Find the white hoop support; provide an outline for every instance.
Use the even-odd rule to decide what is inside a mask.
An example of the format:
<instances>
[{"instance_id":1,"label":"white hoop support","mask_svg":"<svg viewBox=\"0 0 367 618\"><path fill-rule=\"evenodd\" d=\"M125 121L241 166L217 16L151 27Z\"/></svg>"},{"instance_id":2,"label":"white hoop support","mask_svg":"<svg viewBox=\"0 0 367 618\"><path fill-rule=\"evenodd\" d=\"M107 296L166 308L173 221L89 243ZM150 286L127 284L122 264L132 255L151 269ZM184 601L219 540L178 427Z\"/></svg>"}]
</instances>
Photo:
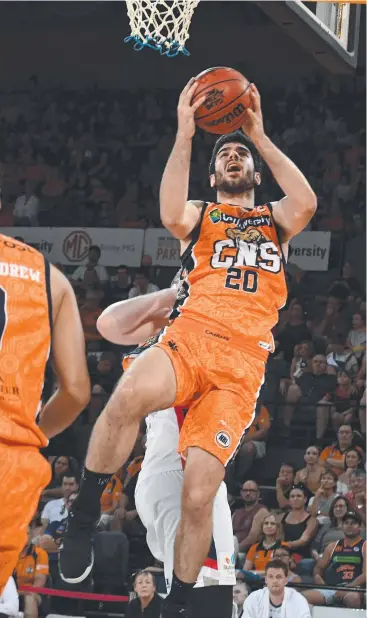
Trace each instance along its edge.
<instances>
[{"instance_id":1,"label":"white hoop support","mask_svg":"<svg viewBox=\"0 0 367 618\"><path fill-rule=\"evenodd\" d=\"M146 47L159 51L161 55L173 57L181 53L189 55L185 45L189 35L189 28L194 11L200 0L126 0L127 9L130 22L131 34L124 42L133 42L135 50L139 51Z\"/></svg>"}]
</instances>

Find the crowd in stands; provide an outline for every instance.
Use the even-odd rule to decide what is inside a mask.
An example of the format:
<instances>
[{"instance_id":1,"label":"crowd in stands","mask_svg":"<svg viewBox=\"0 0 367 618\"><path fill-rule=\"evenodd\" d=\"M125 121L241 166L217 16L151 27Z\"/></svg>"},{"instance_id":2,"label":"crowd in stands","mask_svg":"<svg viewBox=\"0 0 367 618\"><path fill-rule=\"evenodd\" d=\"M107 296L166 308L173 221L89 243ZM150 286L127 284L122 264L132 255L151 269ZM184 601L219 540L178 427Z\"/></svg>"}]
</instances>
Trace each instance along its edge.
<instances>
[{"instance_id":1,"label":"crowd in stands","mask_svg":"<svg viewBox=\"0 0 367 618\"><path fill-rule=\"evenodd\" d=\"M274 331L276 350L268 361L267 375L254 421L226 478L232 513L237 556L234 600L240 617L249 590L262 584L267 565L274 558L283 562L288 582L315 584L315 589L304 594L311 603L360 607L363 601L361 593L316 589L325 583L331 586L345 583L335 564L332 546L344 553L348 586L363 585L364 555L362 549L366 529L365 449L366 427L366 351L365 294L354 271L359 266L346 261L338 278L320 295L315 295L308 282L308 273L288 274L289 300ZM177 92L108 92L99 90L43 92L35 79L32 92L11 94L0 116L0 183L3 199L0 225L29 225L137 227L160 226L157 194L160 176L173 140ZM100 248L90 247L87 264L68 274L76 293L85 336L92 387L91 402L72 427L52 441L45 453L52 464L52 481L44 491L15 573L18 585L29 584L67 588L58 575L57 554L65 528L68 511L78 492L81 469L90 432L121 373L121 359L126 350L102 340L95 324L107 305L159 289L146 268L132 272L123 264L112 273L99 263ZM345 80L337 91L316 79L279 93L264 104L267 129L275 142L300 165L318 194L319 208L311 227L356 233L364 227L365 169L363 98L361 82ZM165 589L162 567L150 554L145 541L145 531L135 508L134 491L144 453L144 426L129 461L109 482L101 499L102 515L97 534L96 571L88 589L121 594L129 588L130 576L135 573L134 588L143 605L160 606L156 593ZM201 132L196 136L191 181L191 195L210 199L207 184L209 154L214 139ZM40 595L23 595L22 602L28 617L37 618L42 602ZM276 191L268 178L262 200L276 197ZM279 461L279 436L289 450L283 461ZM356 546L355 560L348 563L348 548ZM139 573L147 567L154 576ZM136 616L132 606L127 616ZM353 114L348 103L353 98Z\"/></svg>"}]
</instances>

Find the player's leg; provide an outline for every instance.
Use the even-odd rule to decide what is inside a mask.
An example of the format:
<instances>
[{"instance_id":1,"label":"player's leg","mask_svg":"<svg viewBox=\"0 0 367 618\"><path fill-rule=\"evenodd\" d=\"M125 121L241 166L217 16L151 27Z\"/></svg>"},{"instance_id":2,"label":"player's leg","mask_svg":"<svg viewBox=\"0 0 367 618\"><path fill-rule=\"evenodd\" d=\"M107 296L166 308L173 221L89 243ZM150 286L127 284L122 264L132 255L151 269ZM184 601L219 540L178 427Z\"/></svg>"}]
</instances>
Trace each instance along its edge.
<instances>
[{"instance_id":1,"label":"player's leg","mask_svg":"<svg viewBox=\"0 0 367 618\"><path fill-rule=\"evenodd\" d=\"M36 448L18 447L0 444L0 557L0 595L15 567L20 553L24 546L27 538L27 528L37 508L41 492L51 479L51 470L47 461Z\"/></svg>"},{"instance_id":2,"label":"player's leg","mask_svg":"<svg viewBox=\"0 0 367 618\"><path fill-rule=\"evenodd\" d=\"M134 446L141 420L149 413L158 409L168 408L176 399L176 377L174 368L168 355L161 349L155 347L148 350L136 359L121 379L94 427L89 445L79 494L73 505L70 515L68 526L59 555L59 564L61 577L69 583L75 584L84 580L92 570L93 562L92 537L95 523L100 514L100 500L105 486L111 477L126 461Z\"/></svg>"}]
</instances>

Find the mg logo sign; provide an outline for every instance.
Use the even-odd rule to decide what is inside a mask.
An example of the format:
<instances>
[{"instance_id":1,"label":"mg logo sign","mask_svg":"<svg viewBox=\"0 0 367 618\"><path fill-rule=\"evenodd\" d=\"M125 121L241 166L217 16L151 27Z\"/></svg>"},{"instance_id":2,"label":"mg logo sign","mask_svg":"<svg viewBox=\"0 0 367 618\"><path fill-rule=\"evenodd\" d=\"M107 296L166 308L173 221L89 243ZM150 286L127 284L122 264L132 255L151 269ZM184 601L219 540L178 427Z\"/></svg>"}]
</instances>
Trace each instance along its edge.
<instances>
[{"instance_id":1,"label":"mg logo sign","mask_svg":"<svg viewBox=\"0 0 367 618\"><path fill-rule=\"evenodd\" d=\"M81 262L87 257L89 249L92 243L92 239L90 237L85 231L81 230L75 230L68 235L64 240L63 245L63 252L65 256L69 262Z\"/></svg>"}]
</instances>

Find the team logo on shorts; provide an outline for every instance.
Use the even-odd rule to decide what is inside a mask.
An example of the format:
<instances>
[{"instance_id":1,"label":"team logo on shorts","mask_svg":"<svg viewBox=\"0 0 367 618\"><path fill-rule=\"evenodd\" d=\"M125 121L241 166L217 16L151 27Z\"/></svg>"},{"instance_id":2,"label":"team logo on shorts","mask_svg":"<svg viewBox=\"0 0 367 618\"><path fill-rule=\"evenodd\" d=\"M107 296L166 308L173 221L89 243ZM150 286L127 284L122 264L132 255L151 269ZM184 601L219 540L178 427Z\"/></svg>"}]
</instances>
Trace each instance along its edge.
<instances>
[{"instance_id":1,"label":"team logo on shorts","mask_svg":"<svg viewBox=\"0 0 367 618\"><path fill-rule=\"evenodd\" d=\"M231 438L230 436L227 432L221 431L216 434L215 439L216 444L221 448L228 448L231 444Z\"/></svg>"}]
</instances>

